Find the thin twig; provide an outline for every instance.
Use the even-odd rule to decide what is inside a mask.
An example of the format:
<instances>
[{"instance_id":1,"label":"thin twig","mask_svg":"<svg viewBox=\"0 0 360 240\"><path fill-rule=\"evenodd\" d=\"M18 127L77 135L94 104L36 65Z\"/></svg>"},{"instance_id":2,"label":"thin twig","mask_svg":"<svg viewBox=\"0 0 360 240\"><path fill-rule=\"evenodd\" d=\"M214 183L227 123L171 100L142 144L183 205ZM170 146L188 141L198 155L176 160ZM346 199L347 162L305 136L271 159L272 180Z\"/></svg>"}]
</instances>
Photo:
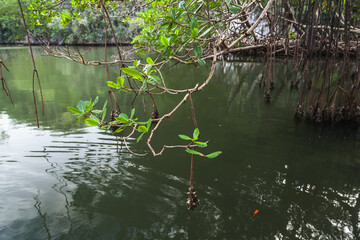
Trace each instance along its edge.
<instances>
[{"instance_id":1,"label":"thin twig","mask_svg":"<svg viewBox=\"0 0 360 240\"><path fill-rule=\"evenodd\" d=\"M19 8L20 6L21 14L22 18L24 27L26 34L26 36L28 43L33 64L33 76L32 80L33 92L33 99L34 103L35 113L37 125L38 129L39 127L39 122L38 117L36 100L35 93L35 76L37 77L40 93L41 97L42 109L42 114L44 114L44 106L42 90L38 72L34 58L30 39L28 31L26 24L25 18L23 12L22 6L20 0L18 0Z\"/></svg>"}]
</instances>

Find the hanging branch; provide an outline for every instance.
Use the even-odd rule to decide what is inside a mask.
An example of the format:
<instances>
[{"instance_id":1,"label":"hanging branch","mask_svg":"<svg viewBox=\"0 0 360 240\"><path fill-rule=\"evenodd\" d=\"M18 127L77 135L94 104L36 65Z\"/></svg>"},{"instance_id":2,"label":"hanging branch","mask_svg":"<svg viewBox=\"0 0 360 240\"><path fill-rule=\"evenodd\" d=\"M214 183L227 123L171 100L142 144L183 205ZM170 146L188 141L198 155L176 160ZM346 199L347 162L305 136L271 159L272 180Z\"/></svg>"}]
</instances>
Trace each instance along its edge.
<instances>
[{"instance_id":1,"label":"hanging branch","mask_svg":"<svg viewBox=\"0 0 360 240\"><path fill-rule=\"evenodd\" d=\"M100 0L103 10L105 13L107 17L110 27L115 43L117 50L120 63L120 67L127 67L127 65L123 60L122 55L120 49L119 43L117 39L116 34L111 21L110 16L107 9L104 4L103 0ZM133 87L132 86L130 79L128 79L129 87L134 91L135 91ZM122 71L120 69L119 74L120 77L122 75ZM137 93L135 93L134 101L136 99ZM136 85L136 82L135 83Z\"/></svg>"},{"instance_id":2,"label":"hanging branch","mask_svg":"<svg viewBox=\"0 0 360 240\"><path fill-rule=\"evenodd\" d=\"M186 202L187 208L190 210L194 210L200 203L200 201L198 195L197 196L196 191L193 186L193 172L194 158L194 154L191 154L191 158L190 175L190 185L188 193L187 193L189 197L188 198ZM198 127L195 114L195 110L190 91L189 94L189 99L192 113L192 117L195 128L196 129L198 129ZM194 150L195 150L196 146L195 146L191 148Z\"/></svg>"},{"instance_id":3,"label":"hanging branch","mask_svg":"<svg viewBox=\"0 0 360 240\"><path fill-rule=\"evenodd\" d=\"M180 145L169 146L164 144L162 148L159 152L155 152L151 144L152 138L154 134L164 120L171 117L186 101L192 93L200 91L208 85L214 73L216 64L216 58L214 57L212 63L212 67L208 76L204 82L201 85L197 84L192 88L187 89L184 91L180 90L175 93L185 93L185 95L181 101L168 113L164 115L159 118L148 120L156 124L150 132L149 126L146 131L150 133L146 143L151 152L153 156L157 156L162 155L165 149L178 148L184 148L188 149L197 146L196 144ZM128 150L135 155L143 156L147 154L142 154L131 151L127 143L130 138L134 136L135 133L140 132L138 128L139 125L134 122L131 126L132 130L130 134L125 137L117 138L116 141L123 141L127 149ZM124 130L126 126L122 122L119 122L108 125L110 129L120 130ZM197 126L195 117L195 113L193 113L194 125ZM148 88L146 92L152 97L153 93L151 93ZM173 92L177 90L170 90L164 87L165 91ZM216 50L214 47L214 56L216 55Z\"/></svg>"},{"instance_id":4,"label":"hanging branch","mask_svg":"<svg viewBox=\"0 0 360 240\"><path fill-rule=\"evenodd\" d=\"M109 23L111 30L115 43L117 50L120 62L121 61L122 61L122 57L119 44L118 43L118 42L115 31L114 30L110 17L110 16L107 9L106 8L104 3L103 0L100 0L103 10L105 13L109 22ZM125 67L127 66L124 62L121 62L121 67ZM121 72L120 70L120 74L121 76Z\"/></svg>"},{"instance_id":5,"label":"hanging branch","mask_svg":"<svg viewBox=\"0 0 360 240\"><path fill-rule=\"evenodd\" d=\"M180 106L186 102L191 93L195 92L200 91L205 87L207 86L211 79L214 73L216 64L216 54L217 56L216 48L214 48L213 51L213 57L212 66L209 74L207 78L203 83L202 85L196 84L194 88L188 89L187 88L187 93L183 98L173 109L173 110L158 119L153 120L157 122L155 126L150 133L150 135L146 141L147 144L153 155L154 156L156 156L161 155L166 148L165 145L157 154L151 145L151 141L154 134L162 122L164 120L171 117L180 107Z\"/></svg>"},{"instance_id":6,"label":"hanging branch","mask_svg":"<svg viewBox=\"0 0 360 240\"><path fill-rule=\"evenodd\" d=\"M2 87L5 93L9 98L13 106L14 106L14 105L11 95L10 91L8 87L5 79L3 75L2 69L2 65L8 72L9 70L3 61L0 58L0 79L2 83Z\"/></svg>"},{"instance_id":7,"label":"hanging branch","mask_svg":"<svg viewBox=\"0 0 360 240\"><path fill-rule=\"evenodd\" d=\"M33 70L32 85L33 99L34 103L35 113L37 125L38 129L39 127L39 123L37 110L37 106L35 92L35 76L36 76L39 87L41 97L42 111L43 116L44 114L44 106L42 90L38 72L34 58L30 39L28 30L26 24L25 18L23 12L22 6L20 0L18 0L19 8L20 6L21 14L22 18L24 27L26 34L26 38L28 43L32 61L33 65Z\"/></svg>"},{"instance_id":8,"label":"hanging branch","mask_svg":"<svg viewBox=\"0 0 360 240\"><path fill-rule=\"evenodd\" d=\"M105 63L108 80L109 81L111 81L110 77L109 68L107 62L107 33L108 35L107 29L107 25L105 13L105 7L102 0L100 0L101 2L101 7L104 21L105 29L105 42L104 51ZM112 118L114 118L121 113L121 111L116 98L113 92L111 87L109 85L109 94L111 102L112 114ZM116 110L114 112L113 105L113 99L114 101L116 106Z\"/></svg>"}]
</instances>

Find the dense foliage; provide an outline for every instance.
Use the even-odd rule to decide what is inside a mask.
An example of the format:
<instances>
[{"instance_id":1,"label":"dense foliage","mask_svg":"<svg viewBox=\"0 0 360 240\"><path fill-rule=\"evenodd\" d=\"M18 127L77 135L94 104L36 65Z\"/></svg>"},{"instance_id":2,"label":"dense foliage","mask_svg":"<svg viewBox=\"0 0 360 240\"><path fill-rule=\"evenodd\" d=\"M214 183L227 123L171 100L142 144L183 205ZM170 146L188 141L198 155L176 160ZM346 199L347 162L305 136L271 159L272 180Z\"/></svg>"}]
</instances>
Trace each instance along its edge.
<instances>
[{"instance_id":1,"label":"dense foliage","mask_svg":"<svg viewBox=\"0 0 360 240\"><path fill-rule=\"evenodd\" d=\"M89 5L84 1L60 1L26 0L22 2L24 9L24 14L28 23L29 30L32 34L31 42L38 43L43 41L59 44L82 44L103 43L105 34L103 17L96 4ZM25 40L25 34L21 19L21 14L17 0L1 0L0 11L0 43L8 43L21 42ZM134 10L131 3L127 3L118 8L116 4L112 4L110 15L113 20L113 25L116 31L117 38L124 42L130 42L139 32L139 28L135 25L125 20L125 18L134 15ZM108 41L113 43L113 38Z\"/></svg>"},{"instance_id":2,"label":"dense foliage","mask_svg":"<svg viewBox=\"0 0 360 240\"><path fill-rule=\"evenodd\" d=\"M11 42L18 40L22 40L25 39L25 35L23 26L20 20L21 13L19 7L17 0L0 0L0 43ZM23 3L29 5L31 1L27 0ZM27 20L29 15L26 13Z\"/></svg>"}]
</instances>

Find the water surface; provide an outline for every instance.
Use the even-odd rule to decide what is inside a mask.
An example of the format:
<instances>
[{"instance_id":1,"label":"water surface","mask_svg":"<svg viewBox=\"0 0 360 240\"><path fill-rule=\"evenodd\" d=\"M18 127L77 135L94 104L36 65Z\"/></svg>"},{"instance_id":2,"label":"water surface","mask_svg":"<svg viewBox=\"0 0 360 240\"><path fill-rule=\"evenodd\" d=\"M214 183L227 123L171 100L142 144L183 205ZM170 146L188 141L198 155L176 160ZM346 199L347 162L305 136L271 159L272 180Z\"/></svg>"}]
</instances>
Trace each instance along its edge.
<instances>
[{"instance_id":1,"label":"water surface","mask_svg":"<svg viewBox=\"0 0 360 240\"><path fill-rule=\"evenodd\" d=\"M182 150L167 150L162 157L137 157L127 152L121 142L114 141L115 137L94 127L75 125L74 117L66 110L66 106L75 106L78 100L100 97L100 107L108 97L105 84L107 79L104 67L83 66L66 60L39 56L43 53L39 47L35 49L36 59L44 94L45 116L39 115L41 128L36 127L32 97L32 65L27 48L1 48L0 57L10 69L5 76L15 103L15 108L2 91L0 96L0 239L277 239L356 239L360 237L360 210L359 141L358 130L350 127L316 125L294 120L294 112L299 92L289 90L287 65L282 59L277 63L276 80L271 104L266 104L258 81L264 65L258 60L254 59L237 62L226 62L224 68L219 64L210 85L203 91L193 96L202 140L211 140L207 152L220 150L224 153L215 159L195 159L195 184L202 204L194 211L187 211L185 204L189 178L190 157ZM157 151L163 145L182 143L177 134L191 134L193 127L188 102L169 120L162 125L154 139ZM205 79L209 70L176 65L163 70L171 88L190 86ZM160 96L155 99L161 115L168 112L182 96ZM131 96L122 94L119 99L123 111L130 112ZM140 153L148 151L144 143L137 144L134 138L129 143L133 150ZM91 57L102 59L103 48L95 48L91 53ZM143 116L141 100L135 104L139 115ZM112 66L111 75L115 78L118 66ZM149 98L145 109L151 112ZM253 217L254 210L260 211Z\"/></svg>"}]
</instances>

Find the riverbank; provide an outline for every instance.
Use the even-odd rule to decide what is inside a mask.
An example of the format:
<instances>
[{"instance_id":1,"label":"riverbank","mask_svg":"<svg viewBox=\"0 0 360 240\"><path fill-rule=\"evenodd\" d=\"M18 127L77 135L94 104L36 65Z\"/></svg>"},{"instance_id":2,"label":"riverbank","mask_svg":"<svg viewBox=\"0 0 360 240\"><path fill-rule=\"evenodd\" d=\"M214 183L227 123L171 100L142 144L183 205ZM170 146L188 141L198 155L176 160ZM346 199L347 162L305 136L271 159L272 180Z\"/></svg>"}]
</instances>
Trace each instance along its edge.
<instances>
[{"instance_id":1,"label":"riverbank","mask_svg":"<svg viewBox=\"0 0 360 240\"><path fill-rule=\"evenodd\" d=\"M106 44L103 42L82 42L65 44L64 42L49 42L46 44L53 46L103 46ZM28 42L26 41L15 41L17 42L12 42L0 43L0 46L28 46ZM129 41L121 41L117 43L120 46L132 46L132 43ZM45 44L42 42L35 41L30 43L33 46L40 46ZM110 46L116 46L116 43L114 42L107 42L107 45Z\"/></svg>"}]
</instances>

